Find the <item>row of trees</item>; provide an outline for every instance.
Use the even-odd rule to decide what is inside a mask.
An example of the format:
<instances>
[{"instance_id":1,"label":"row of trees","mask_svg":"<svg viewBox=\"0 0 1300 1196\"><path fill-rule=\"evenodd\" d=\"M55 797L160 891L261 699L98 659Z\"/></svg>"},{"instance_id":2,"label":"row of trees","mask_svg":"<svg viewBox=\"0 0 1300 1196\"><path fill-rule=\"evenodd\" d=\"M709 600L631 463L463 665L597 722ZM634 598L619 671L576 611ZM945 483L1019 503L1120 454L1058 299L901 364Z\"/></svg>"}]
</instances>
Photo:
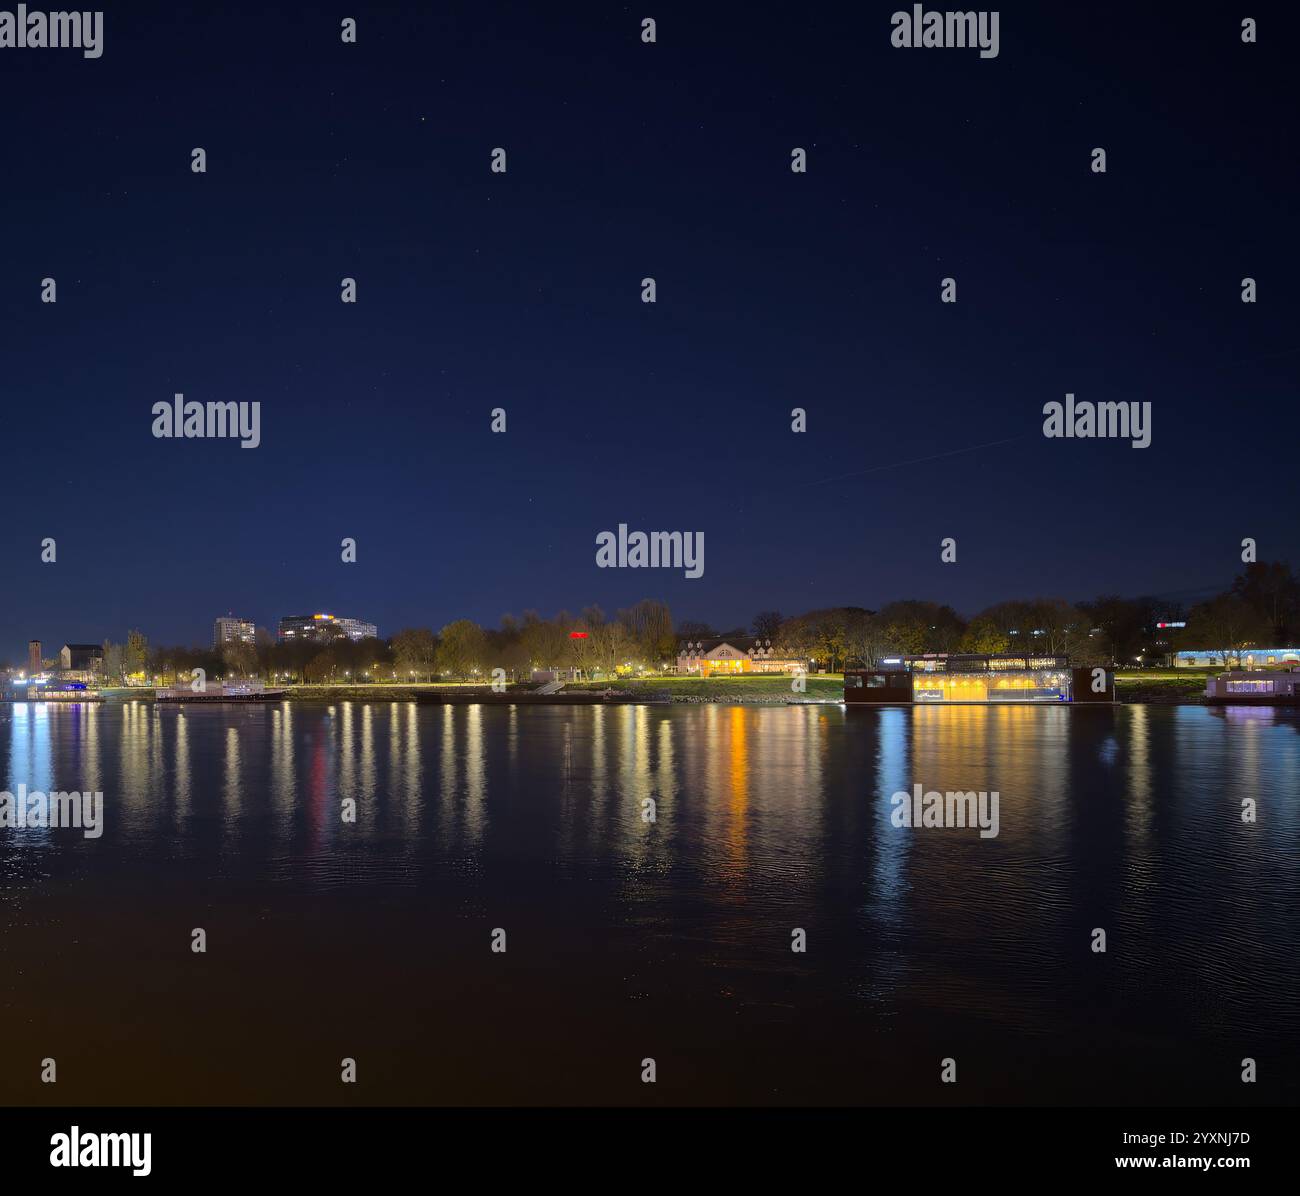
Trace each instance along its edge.
<instances>
[{"instance_id":1,"label":"row of trees","mask_svg":"<svg viewBox=\"0 0 1300 1196\"><path fill-rule=\"evenodd\" d=\"M1228 590L1196 604L1186 614L1180 606L1148 597L1129 599L1110 594L1076 604L1057 597L1003 601L964 621L950 606L919 600L894 601L877 612L851 607L814 611L788 620L772 610L754 617L754 632L833 669L853 661L870 667L886 656L932 652L1006 653L1016 651L1068 656L1081 665L1157 663L1171 652L1190 648L1210 650L1226 662L1238 662L1250 648L1295 646L1300 640L1300 585L1285 562L1249 563ZM1185 622L1185 628L1159 627L1160 623Z\"/></svg>"},{"instance_id":2,"label":"row of trees","mask_svg":"<svg viewBox=\"0 0 1300 1196\"><path fill-rule=\"evenodd\" d=\"M1130 621L1140 628L1148 618L1144 605L1110 597L1075 605L1057 597L1006 601L983 610L967 622L949 605L914 599L894 601L877 612L851 607L819 610L781 621L778 636L783 647L795 654L808 656L819 666L835 672L847 664L875 665L884 657L930 653L998 653L1017 652L1068 656L1081 664L1128 660Z\"/></svg>"},{"instance_id":3,"label":"row of trees","mask_svg":"<svg viewBox=\"0 0 1300 1196\"><path fill-rule=\"evenodd\" d=\"M1300 639L1300 582L1295 578L1289 565L1282 562L1259 562L1249 564L1228 590L1194 607L1188 616L1188 628L1179 635L1188 647L1211 649L1224 660L1240 663L1244 650L1254 647L1294 647Z\"/></svg>"},{"instance_id":4,"label":"row of trees","mask_svg":"<svg viewBox=\"0 0 1300 1196\"><path fill-rule=\"evenodd\" d=\"M118 685L130 679L157 679L164 684L190 677L196 668L212 677L243 676L302 682L386 680L427 681L441 676L462 679L485 678L497 667L511 680L526 679L534 669L576 669L588 677L612 675L619 667L654 667L676 656L676 635L668 605L647 598L609 618L599 606L590 606L576 616L564 611L547 620L528 610L521 619L506 614L498 628L488 629L463 618L434 631L430 628L406 628L386 641L371 638L355 642L340 633L333 641L275 642L260 633L256 644L233 643L217 648L150 645L142 634L132 630L126 646L104 643L104 672L107 682Z\"/></svg>"},{"instance_id":5,"label":"row of trees","mask_svg":"<svg viewBox=\"0 0 1300 1196\"><path fill-rule=\"evenodd\" d=\"M1251 646L1293 646L1300 637L1300 586L1287 564L1263 562L1249 564L1228 590L1183 611L1153 598L1126 599L1112 594L1076 604L1057 597L1002 601L964 620L951 606L917 599L894 601L877 611L859 607L824 608L788 618L774 609L757 613L750 627L721 629L693 620L674 625L668 605L648 598L608 618L598 605L544 619L531 610L519 618L507 614L494 629L461 618L439 629L406 628L387 640L276 643L262 633L255 644L230 644L221 649L149 646L144 634L132 629L124 645L104 643L104 670L110 681L143 676L169 681L201 668L210 676L260 676L273 681L485 679L498 667L512 680L526 679L534 669L575 669L587 677L608 676L627 666L656 669L675 661L681 641L755 636L772 644L775 654L806 659L831 672L853 663L871 666L888 656L934 652L999 653L1017 651L1069 656L1079 664L1154 662L1183 646L1210 649L1226 660L1237 660ZM1185 630L1158 629L1158 621L1186 621Z\"/></svg>"},{"instance_id":6,"label":"row of trees","mask_svg":"<svg viewBox=\"0 0 1300 1196\"><path fill-rule=\"evenodd\" d=\"M611 675L620 667L654 667L676 656L676 636L668 605L647 598L609 618L599 606L589 606L576 616L564 610L548 620L529 610L521 619L506 614L497 629L485 629L470 620L456 620L435 634L429 629L405 629L391 639L397 674L418 677L433 674L463 677L485 674L499 667L513 680L529 676L533 669L577 670L584 676Z\"/></svg>"}]
</instances>

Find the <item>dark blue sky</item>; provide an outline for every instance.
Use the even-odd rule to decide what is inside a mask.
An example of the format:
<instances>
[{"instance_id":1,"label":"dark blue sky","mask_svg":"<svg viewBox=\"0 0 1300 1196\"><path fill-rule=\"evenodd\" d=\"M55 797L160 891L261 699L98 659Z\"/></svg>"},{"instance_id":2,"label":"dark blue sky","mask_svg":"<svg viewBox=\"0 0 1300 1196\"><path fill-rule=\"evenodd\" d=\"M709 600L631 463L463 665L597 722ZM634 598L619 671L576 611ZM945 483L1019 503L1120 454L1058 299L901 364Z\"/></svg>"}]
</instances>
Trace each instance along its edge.
<instances>
[{"instance_id":1,"label":"dark blue sky","mask_svg":"<svg viewBox=\"0 0 1300 1196\"><path fill-rule=\"evenodd\" d=\"M742 624L756 611L933 597L968 613L1007 596L1169 592L1225 583L1238 571L1241 537L1256 536L1261 556L1298 562L1295 21L1258 7L1260 44L1241 44L1238 11L1219 7L1002 5L1000 55L890 47L890 4L845 6L505 5L485 1L421 6L108 5L102 59L70 51L0 50L5 172L0 290L0 374L12 505L1 527L0 656L21 656L26 639L98 641L139 625L155 641L206 641L215 615L232 609L270 627L281 614L326 609L396 628L660 597L681 617ZM153 439L151 406L178 391L197 401L260 400L263 445ZM1153 402L1153 445L1044 439L1042 405L1070 391L1081 400ZM595 568L595 535L618 526L705 532L706 574ZM658 45L638 41L643 15L659 20ZM343 15L359 19L358 45L339 41ZM957 278L959 303L939 303L940 278ZM958 564L939 563L941 537L958 539ZM339 562L341 537L357 538L359 564ZM339 281L358 279L359 304L340 304ZM489 410L507 408L508 434L489 433ZM790 173L791 147L809 150L808 174ZM1242 305L1239 281L1258 279L1260 303ZM44 276L58 279L57 305L38 302ZM58 564L40 564L42 537L57 538ZM644 275L658 279L658 304L639 302ZM1107 175L1088 170L1093 146L1107 148ZM790 433L793 406L808 409L808 433ZM190 173L192 147L207 149L208 174ZM488 171L494 146L509 152L505 176Z\"/></svg>"}]
</instances>

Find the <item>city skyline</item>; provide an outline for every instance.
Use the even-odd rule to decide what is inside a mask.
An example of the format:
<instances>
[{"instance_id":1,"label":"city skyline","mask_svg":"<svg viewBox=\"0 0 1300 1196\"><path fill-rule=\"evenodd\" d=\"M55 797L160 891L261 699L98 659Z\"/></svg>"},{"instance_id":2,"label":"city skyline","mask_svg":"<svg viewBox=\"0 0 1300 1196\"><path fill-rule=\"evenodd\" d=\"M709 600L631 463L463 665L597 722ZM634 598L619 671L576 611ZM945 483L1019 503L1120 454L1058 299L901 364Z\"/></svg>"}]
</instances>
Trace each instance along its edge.
<instances>
[{"instance_id":1,"label":"city skyline","mask_svg":"<svg viewBox=\"0 0 1300 1196\"><path fill-rule=\"evenodd\" d=\"M1300 632L1300 584L1288 561L1251 562L1225 587L1164 599L1154 595L1127 597L1106 592L1076 603L1050 596L1004 596L996 603L970 614L929 599L897 599L875 610L855 605L792 612L763 607L745 622L733 625L676 619L666 604L648 597L628 608L606 611L597 604L547 617L525 607L523 618L507 614L493 627L462 618L392 630L381 636L376 625L357 618L327 613L281 616L274 630L228 612L213 621L212 649L219 655L227 643L236 642L258 648L298 643L328 646L336 638L393 645L416 634L436 639L458 627L472 627L474 634L491 636L491 651L500 654L534 624L572 633L569 638L586 638L587 632L607 624L621 624L633 638L655 646L639 660L649 668L670 656L669 639L679 648L693 640L757 639L780 645L845 642L884 648L892 636L898 651L986 651L1012 647L1018 634L1047 635L1062 645L1087 639L1089 656L1106 655L1116 663L1202 655L1208 665L1228 651L1292 649ZM198 643L152 641L144 628L131 628L127 638L142 635L145 646L193 654L204 651ZM43 638L28 640L28 672L36 671ZM99 652L95 643L71 646Z\"/></svg>"},{"instance_id":2,"label":"city skyline","mask_svg":"<svg viewBox=\"0 0 1300 1196\"><path fill-rule=\"evenodd\" d=\"M315 617L334 619L341 623L354 624L364 622L358 619L330 614L311 616L274 616L265 621L256 618L252 619L227 612L208 621L210 627L228 622L250 625L255 632L265 632L270 641L284 640L283 634L277 630L288 620L307 619ZM571 618L580 621L584 609L593 605L600 606L608 617L616 617L617 609L607 609L598 603L589 603L572 609L564 608L557 612L535 612L531 606L520 607L519 612L504 612L500 618L480 624L486 629L498 628L508 615L518 619L524 614L535 613L545 620L549 620L558 614L568 614ZM740 634L751 635L753 615L748 619L732 623L690 618L682 621L683 625L703 624L716 629L715 638L719 636ZM77 637L59 636L31 636L24 643L23 647L37 641L47 647L56 643L73 643ZM133 627L116 630L95 643L102 643L103 639L114 641L125 639L128 630L140 630L154 643L154 637L148 635L148 628ZM408 625L414 627L429 627L435 631L449 623L466 616L453 614L448 619L419 622ZM200 646L203 637L199 636L190 639L160 640L156 642L179 646ZM369 624L376 627L376 638L385 641L406 628L394 628L381 635L377 634L377 625ZM871 609L853 603L838 607L814 607L809 609ZM208 636L215 648L235 637L231 636L222 642L213 631ZM1126 600L1159 599L1159 595L1124 596ZM966 612L956 611L959 616L968 621L977 615L977 611ZM1215 591L1215 587L1202 587L1193 593L1208 595ZM1184 604L1182 600L1170 600L1169 610L1179 609ZM920 601L933 601L942 603L942 598L921 598ZM237 637L248 643L256 642L252 637ZM913 599L899 597L893 601L909 601ZM801 612L789 612L789 617L794 617ZM1217 590L1227 590L1229 585L1224 585ZM0 651L0 661L5 655ZM349 635L353 640L360 637ZM890 605L882 602L881 606Z\"/></svg>"}]
</instances>

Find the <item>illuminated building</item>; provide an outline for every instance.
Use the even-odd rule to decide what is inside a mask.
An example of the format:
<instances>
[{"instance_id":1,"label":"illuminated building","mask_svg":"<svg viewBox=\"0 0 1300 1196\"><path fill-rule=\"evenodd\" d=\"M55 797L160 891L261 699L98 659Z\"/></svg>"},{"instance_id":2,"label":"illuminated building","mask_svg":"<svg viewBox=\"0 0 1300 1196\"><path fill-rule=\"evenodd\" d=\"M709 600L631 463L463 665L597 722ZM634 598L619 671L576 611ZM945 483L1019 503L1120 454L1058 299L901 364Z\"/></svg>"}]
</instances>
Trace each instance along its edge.
<instances>
[{"instance_id":1,"label":"illuminated building","mask_svg":"<svg viewBox=\"0 0 1300 1196\"><path fill-rule=\"evenodd\" d=\"M745 637L733 637L729 639L715 639L686 642L679 647L676 669L677 675L697 675L704 677L715 675L735 675L753 673L790 673L807 669L808 662L806 658L773 646L771 641Z\"/></svg>"},{"instance_id":2,"label":"illuminated building","mask_svg":"<svg viewBox=\"0 0 1300 1196\"><path fill-rule=\"evenodd\" d=\"M1178 651L1174 655L1174 667L1227 667L1232 664L1245 668L1288 667L1300 665L1300 648L1294 647L1275 648L1271 647L1251 647L1238 650L1208 649Z\"/></svg>"},{"instance_id":3,"label":"illuminated building","mask_svg":"<svg viewBox=\"0 0 1300 1196\"><path fill-rule=\"evenodd\" d=\"M217 617L214 622L213 647L219 650L225 643L239 642L251 644L255 643L255 627L252 621L229 616Z\"/></svg>"},{"instance_id":4,"label":"illuminated building","mask_svg":"<svg viewBox=\"0 0 1300 1196\"><path fill-rule=\"evenodd\" d=\"M1230 671L1208 680L1206 688L1206 703L1213 705L1300 705L1300 669L1293 668L1267 672L1241 669Z\"/></svg>"},{"instance_id":5,"label":"illuminated building","mask_svg":"<svg viewBox=\"0 0 1300 1196\"><path fill-rule=\"evenodd\" d=\"M307 615L287 616L280 619L278 629L278 639L283 642L315 641L322 642L344 637L355 641L367 638L377 638L377 628L375 624L351 618L346 618L324 613Z\"/></svg>"},{"instance_id":6,"label":"illuminated building","mask_svg":"<svg viewBox=\"0 0 1300 1196\"><path fill-rule=\"evenodd\" d=\"M845 704L960 704L1114 702L1114 672L1099 668L1072 668L1064 656L958 655L887 658L873 668L845 669Z\"/></svg>"},{"instance_id":7,"label":"illuminated building","mask_svg":"<svg viewBox=\"0 0 1300 1196\"><path fill-rule=\"evenodd\" d=\"M60 651L60 671L64 680L86 683L103 670L103 650L101 646L93 644L64 644Z\"/></svg>"}]
</instances>

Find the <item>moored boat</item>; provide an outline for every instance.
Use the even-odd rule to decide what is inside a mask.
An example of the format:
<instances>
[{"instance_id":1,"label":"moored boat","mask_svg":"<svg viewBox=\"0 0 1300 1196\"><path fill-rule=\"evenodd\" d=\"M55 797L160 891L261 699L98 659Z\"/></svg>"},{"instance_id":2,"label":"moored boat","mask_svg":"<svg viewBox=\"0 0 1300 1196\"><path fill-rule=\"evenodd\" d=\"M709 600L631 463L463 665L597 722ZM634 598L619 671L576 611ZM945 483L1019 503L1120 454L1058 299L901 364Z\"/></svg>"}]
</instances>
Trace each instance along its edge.
<instances>
[{"instance_id":1,"label":"moored boat","mask_svg":"<svg viewBox=\"0 0 1300 1196\"><path fill-rule=\"evenodd\" d=\"M1220 674L1209 679L1206 686L1206 703L1213 705L1300 706L1300 668L1278 670L1234 670Z\"/></svg>"},{"instance_id":2,"label":"moored boat","mask_svg":"<svg viewBox=\"0 0 1300 1196\"><path fill-rule=\"evenodd\" d=\"M285 696L286 690L282 688L268 688L259 680L238 680L218 683L207 683L196 689L194 682L181 682L168 687L157 687L154 692L155 702L213 703L228 702L252 702L278 700Z\"/></svg>"}]
</instances>

